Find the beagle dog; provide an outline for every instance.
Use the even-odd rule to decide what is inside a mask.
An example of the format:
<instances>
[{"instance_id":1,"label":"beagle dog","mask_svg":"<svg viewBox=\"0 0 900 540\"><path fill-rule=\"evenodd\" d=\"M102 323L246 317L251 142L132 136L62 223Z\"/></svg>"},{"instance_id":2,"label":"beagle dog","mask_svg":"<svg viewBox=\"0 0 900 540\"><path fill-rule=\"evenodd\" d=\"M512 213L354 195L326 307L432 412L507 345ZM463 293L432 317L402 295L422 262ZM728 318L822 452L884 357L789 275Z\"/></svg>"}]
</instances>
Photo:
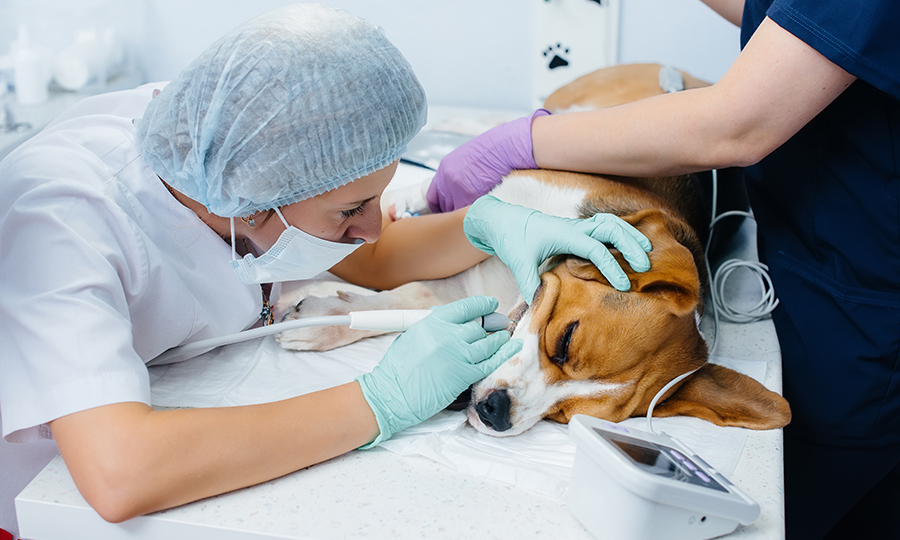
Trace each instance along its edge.
<instances>
[{"instance_id":1,"label":"beagle dog","mask_svg":"<svg viewBox=\"0 0 900 540\"><path fill-rule=\"evenodd\" d=\"M350 311L380 309L424 309L472 295L487 294L500 300L500 309L510 314L512 336L524 340L523 350L472 388L467 407L468 422L479 431L496 436L518 435L545 418L566 424L575 413L616 421L645 414L657 393L677 376L694 371L664 394L654 409L653 416L690 415L721 425L773 430L790 422L790 407L782 397L751 378L724 367L709 363L707 345L698 328L707 282L703 245L709 217L704 211L702 178L696 174L673 178L622 178L546 170L524 170L511 173L490 193L501 200L563 217L585 218L599 212L616 214L646 235L652 244L650 271L636 274L615 249L611 250L631 280L631 291L621 292L612 287L592 263L573 256L556 256L545 263L538 292L530 306L523 302L513 276L498 258L492 257L466 271L446 279L412 283L370 295L342 292L333 297L306 297L286 315L285 319L345 314ZM277 337L285 349L324 350L338 347L378 333L335 326L286 331ZM659 72L641 65L632 72L616 65L617 77L646 78ZM588 107L584 103L560 98L566 86L547 98L554 107ZM663 92L648 85L632 85L643 89L636 99ZM592 81L607 80L608 72L576 83L580 88ZM582 92L571 92L572 96L588 95Z\"/></svg>"}]
</instances>

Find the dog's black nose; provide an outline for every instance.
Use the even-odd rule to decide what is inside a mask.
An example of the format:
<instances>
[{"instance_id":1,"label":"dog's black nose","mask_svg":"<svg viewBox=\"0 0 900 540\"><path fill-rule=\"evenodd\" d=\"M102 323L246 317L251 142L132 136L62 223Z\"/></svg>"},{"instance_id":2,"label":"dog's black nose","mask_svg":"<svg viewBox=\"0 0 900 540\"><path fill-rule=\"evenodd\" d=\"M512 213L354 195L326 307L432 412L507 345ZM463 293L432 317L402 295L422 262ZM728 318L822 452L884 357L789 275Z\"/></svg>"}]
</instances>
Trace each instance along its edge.
<instances>
[{"instance_id":1,"label":"dog's black nose","mask_svg":"<svg viewBox=\"0 0 900 540\"><path fill-rule=\"evenodd\" d=\"M502 389L493 391L484 399L477 403L475 409L481 421L488 427L498 432L506 431L512 427L509 416L510 408L510 400L507 390Z\"/></svg>"}]
</instances>

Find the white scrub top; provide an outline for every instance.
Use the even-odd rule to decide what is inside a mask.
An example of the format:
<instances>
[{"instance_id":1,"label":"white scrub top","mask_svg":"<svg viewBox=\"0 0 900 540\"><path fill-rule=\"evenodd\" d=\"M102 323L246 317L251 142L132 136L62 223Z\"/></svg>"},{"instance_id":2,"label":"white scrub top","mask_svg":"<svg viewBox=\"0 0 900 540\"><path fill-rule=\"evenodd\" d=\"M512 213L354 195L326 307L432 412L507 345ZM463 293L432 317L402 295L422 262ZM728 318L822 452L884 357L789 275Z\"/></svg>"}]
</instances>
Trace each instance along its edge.
<instances>
[{"instance_id":1,"label":"white scrub top","mask_svg":"<svg viewBox=\"0 0 900 540\"><path fill-rule=\"evenodd\" d=\"M241 331L256 323L262 306L261 287L240 284L230 267L231 247L191 211L176 201L156 175L146 167L133 141L133 119L141 117L155 86L148 84L137 89L85 98L0 163L0 387L0 410L3 436L12 443L50 437L47 422L78 411L118 402L150 402L150 387L146 362L173 346Z\"/></svg>"}]
</instances>

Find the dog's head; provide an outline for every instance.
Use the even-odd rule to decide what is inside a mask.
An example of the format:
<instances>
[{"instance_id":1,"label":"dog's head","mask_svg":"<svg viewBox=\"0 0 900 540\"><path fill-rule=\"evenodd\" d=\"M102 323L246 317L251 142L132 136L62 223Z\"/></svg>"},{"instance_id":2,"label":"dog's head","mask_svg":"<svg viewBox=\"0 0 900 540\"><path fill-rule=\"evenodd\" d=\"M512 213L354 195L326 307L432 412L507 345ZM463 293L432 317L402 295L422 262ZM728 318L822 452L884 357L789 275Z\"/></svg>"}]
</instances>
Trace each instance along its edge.
<instances>
[{"instance_id":1,"label":"dog's head","mask_svg":"<svg viewBox=\"0 0 900 540\"><path fill-rule=\"evenodd\" d=\"M555 265L542 275L542 284L530 308L520 305L513 336L526 342L521 352L473 388L468 414L469 422L480 431L499 437L520 434L545 417L565 424L576 413L617 421L645 414L657 391L677 376L700 367L698 371L667 392L653 412L657 416L692 415L723 425L768 429L786 425L790 415L786 401L747 376L707 363L707 347L698 327L702 293L694 254L672 235L679 226L665 210L643 210L625 218L652 241L649 272L633 273L617 251L612 250L631 280L631 291L622 293L613 288L592 263L573 257L558 258Z\"/></svg>"}]
</instances>

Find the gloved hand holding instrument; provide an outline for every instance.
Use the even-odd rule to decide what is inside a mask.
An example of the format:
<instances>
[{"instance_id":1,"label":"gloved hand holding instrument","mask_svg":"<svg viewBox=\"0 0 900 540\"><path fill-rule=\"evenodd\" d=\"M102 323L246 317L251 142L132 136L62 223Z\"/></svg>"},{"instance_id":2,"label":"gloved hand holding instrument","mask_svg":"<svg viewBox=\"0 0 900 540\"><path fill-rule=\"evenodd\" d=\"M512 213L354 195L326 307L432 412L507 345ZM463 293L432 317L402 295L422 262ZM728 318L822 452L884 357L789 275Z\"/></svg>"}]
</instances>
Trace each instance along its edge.
<instances>
[{"instance_id":1,"label":"gloved hand holding instrument","mask_svg":"<svg viewBox=\"0 0 900 540\"><path fill-rule=\"evenodd\" d=\"M397 338L374 370L357 378L365 398L375 415L380 431L379 437L362 448L369 448L390 437L397 432L426 420L449 405L472 384L482 379L522 349L522 340L510 340L510 333L504 330L488 335L477 319L494 312L498 306L498 300L484 295L467 298L436 308L434 312L412 326Z\"/></svg>"},{"instance_id":2,"label":"gloved hand holding instrument","mask_svg":"<svg viewBox=\"0 0 900 540\"><path fill-rule=\"evenodd\" d=\"M464 232L473 245L486 253L498 256L513 273L525 301L530 304L540 282L538 268L549 257L560 254L571 254L591 261L617 290L626 291L630 289L630 280L604 244L610 244L620 251L633 269L639 272L650 270L650 263L646 254L652 247L648 239L630 224L612 214L597 214L585 220L558 217L544 214L536 210L503 202L490 195L484 195L471 205L464 219Z\"/></svg>"}]
</instances>

